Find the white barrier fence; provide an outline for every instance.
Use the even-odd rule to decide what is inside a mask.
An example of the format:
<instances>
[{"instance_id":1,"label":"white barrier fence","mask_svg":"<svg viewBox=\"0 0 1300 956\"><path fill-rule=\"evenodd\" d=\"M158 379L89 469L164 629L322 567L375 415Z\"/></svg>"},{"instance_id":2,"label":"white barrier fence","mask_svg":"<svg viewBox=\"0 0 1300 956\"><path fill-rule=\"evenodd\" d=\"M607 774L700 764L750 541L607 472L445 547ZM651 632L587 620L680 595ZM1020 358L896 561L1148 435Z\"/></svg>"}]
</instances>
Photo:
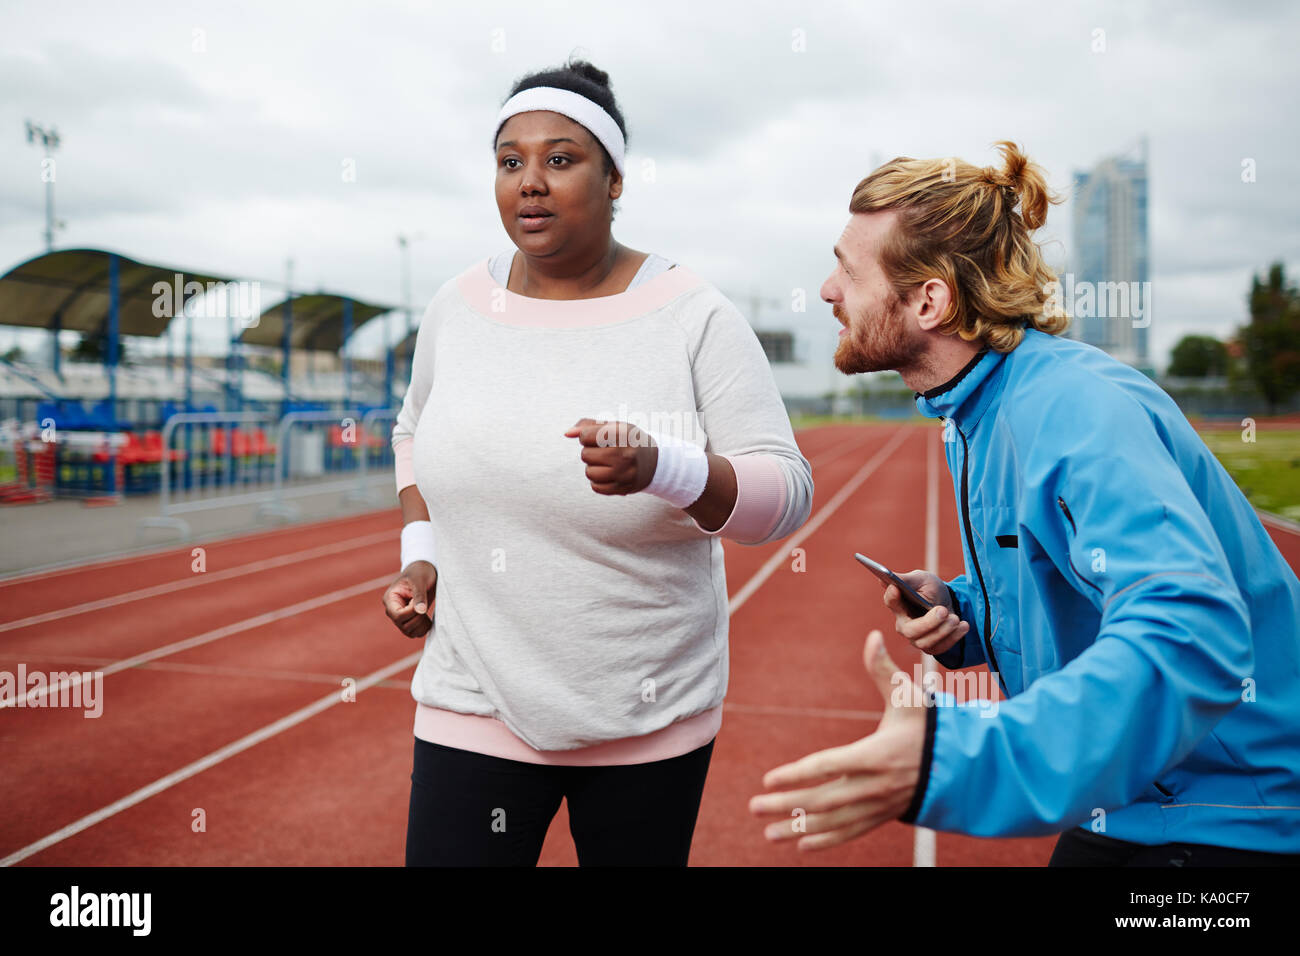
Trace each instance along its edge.
<instances>
[{"instance_id":1,"label":"white barrier fence","mask_svg":"<svg viewBox=\"0 0 1300 956\"><path fill-rule=\"evenodd\" d=\"M182 514L255 505L258 517L273 521L291 521L301 513L295 498L336 493L348 504L381 503L381 490L387 487L392 498L392 459L390 436L397 409L373 409L362 415L359 411L329 412L291 412L279 418L265 412L186 413L170 416L163 428L158 514L138 521L136 538L142 538L148 529L166 528L188 541L192 528Z\"/></svg>"}]
</instances>

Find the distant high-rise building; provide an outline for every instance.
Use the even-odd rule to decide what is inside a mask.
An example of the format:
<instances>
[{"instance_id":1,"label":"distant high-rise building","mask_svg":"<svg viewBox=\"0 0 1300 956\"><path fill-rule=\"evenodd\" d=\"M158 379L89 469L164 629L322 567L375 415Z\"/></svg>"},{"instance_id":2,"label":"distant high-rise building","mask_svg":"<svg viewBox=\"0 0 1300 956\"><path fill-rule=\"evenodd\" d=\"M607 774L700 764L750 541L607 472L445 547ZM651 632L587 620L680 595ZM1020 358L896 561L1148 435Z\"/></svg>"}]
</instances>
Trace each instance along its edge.
<instances>
[{"instance_id":1,"label":"distant high-rise building","mask_svg":"<svg viewBox=\"0 0 1300 956\"><path fill-rule=\"evenodd\" d=\"M1147 344L1151 312L1149 271L1148 176L1146 141L1144 137L1135 157L1117 156L1105 159L1091 170L1074 173L1072 271L1064 278L1065 304L1073 317L1070 334L1140 368L1150 369Z\"/></svg>"}]
</instances>

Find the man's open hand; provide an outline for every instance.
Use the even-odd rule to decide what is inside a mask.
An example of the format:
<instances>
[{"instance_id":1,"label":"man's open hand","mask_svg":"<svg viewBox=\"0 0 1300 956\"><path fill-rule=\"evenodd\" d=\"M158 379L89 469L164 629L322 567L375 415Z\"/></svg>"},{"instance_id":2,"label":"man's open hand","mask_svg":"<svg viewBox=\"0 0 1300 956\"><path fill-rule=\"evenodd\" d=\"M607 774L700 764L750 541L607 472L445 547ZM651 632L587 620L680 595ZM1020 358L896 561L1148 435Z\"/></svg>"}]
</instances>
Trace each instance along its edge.
<instances>
[{"instance_id":1,"label":"man's open hand","mask_svg":"<svg viewBox=\"0 0 1300 956\"><path fill-rule=\"evenodd\" d=\"M818 752L768 772L763 779L765 789L786 788L781 791L753 797L748 805L754 815L781 817L767 826L765 833L770 840L799 839L800 850L822 849L842 844L902 815L911 803L919 778L925 734L926 717L921 689L895 666L884 650L883 636L879 630L870 632L864 650L864 662L884 700L884 716L873 733L853 743Z\"/></svg>"}]
</instances>

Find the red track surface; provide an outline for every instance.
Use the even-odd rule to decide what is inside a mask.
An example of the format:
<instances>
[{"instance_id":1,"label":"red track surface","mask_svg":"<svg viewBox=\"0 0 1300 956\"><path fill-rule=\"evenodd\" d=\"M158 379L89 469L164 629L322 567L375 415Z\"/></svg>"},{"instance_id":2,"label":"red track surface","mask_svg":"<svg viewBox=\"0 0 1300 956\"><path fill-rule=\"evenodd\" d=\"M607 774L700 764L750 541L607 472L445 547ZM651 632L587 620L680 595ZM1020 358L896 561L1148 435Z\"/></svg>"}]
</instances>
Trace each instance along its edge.
<instances>
[{"instance_id":1,"label":"red track surface","mask_svg":"<svg viewBox=\"0 0 1300 956\"><path fill-rule=\"evenodd\" d=\"M399 865L403 862L414 708L408 687L413 665L400 663L421 648L390 626L378 601L396 565L400 512L394 509L203 545L206 571L196 574L191 547L0 582L0 671L96 671L184 640L190 644L105 675L100 718L67 707L0 709L0 858L7 857L320 700L340 701L24 857L22 865ZM730 686L694 839L692 865L911 865L914 829L894 822L840 848L804 855L792 843L770 844L746 806L766 771L808 753L857 739L874 729L882 703L861 662L867 631L882 628L893 660L908 671L921 656L894 633L876 582L851 559L858 550L904 571L924 564L927 442L938 442L933 427L825 426L799 433L800 447L813 463L816 490L812 520L891 441L894 448L831 516L802 542L806 571L792 569L790 539L754 548L724 541L729 593L734 596L778 551L788 556L732 616ZM986 840L937 834L938 865L1045 864L1056 838ZM962 570L958 522L946 469L939 457L939 573L949 578ZM576 865L563 805L546 838L543 865ZM359 681L387 667L394 673L343 703L339 689L346 676ZM1292 567L1300 566L1300 536L1270 528ZM206 832L190 829L198 808L206 818Z\"/></svg>"}]
</instances>

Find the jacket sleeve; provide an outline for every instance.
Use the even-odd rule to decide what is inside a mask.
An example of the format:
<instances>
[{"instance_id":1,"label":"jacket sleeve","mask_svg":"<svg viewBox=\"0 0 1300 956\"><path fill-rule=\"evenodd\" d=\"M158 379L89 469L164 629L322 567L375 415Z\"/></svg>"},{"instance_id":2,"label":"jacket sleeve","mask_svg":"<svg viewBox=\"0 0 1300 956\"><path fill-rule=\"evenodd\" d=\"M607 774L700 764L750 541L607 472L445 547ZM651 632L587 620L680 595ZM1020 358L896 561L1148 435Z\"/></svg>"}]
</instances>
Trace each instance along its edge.
<instances>
[{"instance_id":1,"label":"jacket sleeve","mask_svg":"<svg viewBox=\"0 0 1300 956\"><path fill-rule=\"evenodd\" d=\"M398 494L405 488L416 483L412 455L414 434L433 382L433 368L436 333L434 318L443 290L427 306L418 328L411 366L411 378L391 433L390 442L394 453L396 486Z\"/></svg>"},{"instance_id":2,"label":"jacket sleeve","mask_svg":"<svg viewBox=\"0 0 1300 956\"><path fill-rule=\"evenodd\" d=\"M968 576L964 574L946 583L954 609L959 619L969 624L969 628L963 638L943 653L933 657L947 669L959 669L987 663L980 635L982 624L982 614L977 614L970 588Z\"/></svg>"},{"instance_id":3,"label":"jacket sleeve","mask_svg":"<svg viewBox=\"0 0 1300 956\"><path fill-rule=\"evenodd\" d=\"M810 464L797 447L787 412L765 354L755 332L736 307L716 289L708 299L708 312L691 359L698 417L709 442L705 450L728 458L737 476L738 499L725 525L711 532L695 524L703 534L725 536L743 544L756 545L786 537L807 522L812 507L813 483Z\"/></svg>"},{"instance_id":4,"label":"jacket sleeve","mask_svg":"<svg viewBox=\"0 0 1300 956\"><path fill-rule=\"evenodd\" d=\"M1242 681L1253 673L1254 658L1248 613L1213 528L1144 409L1131 399L1093 395L1091 402L1061 402L1046 410L1040 429L1015 441L1026 464L1025 487L1033 490L1032 508L1043 542L1055 541L1053 566L1035 571L1038 587L1061 586L1041 577L1058 575L1099 609L1100 629L1091 644L1059 670L1043 677L993 710L970 706L933 707L926 746L930 761L903 821L978 836L1027 836L1054 833L1087 820L1094 810L1128 806L1167 769L1178 764L1241 699ZM1098 414L1095 406L1108 403L1112 413ZM1054 621L1053 626L1068 630L1075 622Z\"/></svg>"}]
</instances>

